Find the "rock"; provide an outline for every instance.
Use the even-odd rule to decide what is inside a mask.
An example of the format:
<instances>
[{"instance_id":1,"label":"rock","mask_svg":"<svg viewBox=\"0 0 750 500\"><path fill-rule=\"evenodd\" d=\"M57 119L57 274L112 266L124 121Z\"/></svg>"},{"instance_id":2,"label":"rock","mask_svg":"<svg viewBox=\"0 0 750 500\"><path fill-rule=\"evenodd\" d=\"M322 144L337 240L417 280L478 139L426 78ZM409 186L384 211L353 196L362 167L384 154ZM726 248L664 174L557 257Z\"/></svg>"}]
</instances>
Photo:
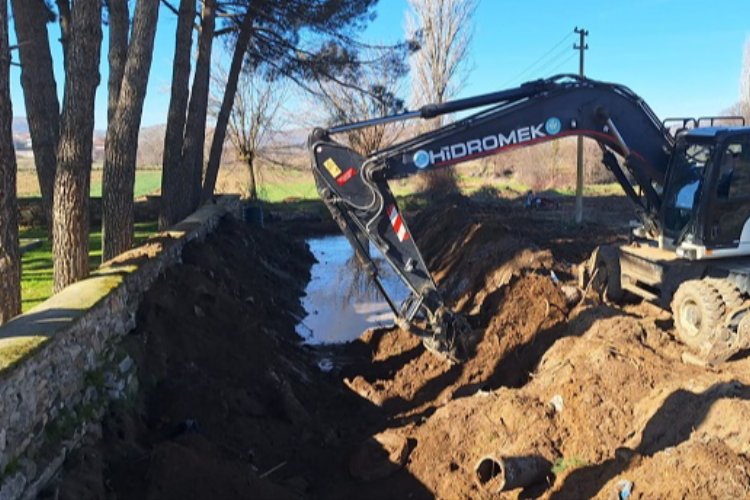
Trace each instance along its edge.
<instances>
[{"instance_id":1,"label":"rock","mask_svg":"<svg viewBox=\"0 0 750 500\"><path fill-rule=\"evenodd\" d=\"M350 473L356 478L366 481L385 478L402 468L406 462L410 452L407 439L391 430L387 430L368 438L353 455L350 461Z\"/></svg>"},{"instance_id":2,"label":"rock","mask_svg":"<svg viewBox=\"0 0 750 500\"><path fill-rule=\"evenodd\" d=\"M550 403L550 404L556 413L560 413L563 411L564 407L564 402L562 396L558 394L556 394L551 398Z\"/></svg>"},{"instance_id":3,"label":"rock","mask_svg":"<svg viewBox=\"0 0 750 500\"><path fill-rule=\"evenodd\" d=\"M577 304L581 299L582 295L580 289L576 287L567 285L561 286L561 290L565 298L566 303L569 307Z\"/></svg>"},{"instance_id":4,"label":"rock","mask_svg":"<svg viewBox=\"0 0 750 500\"><path fill-rule=\"evenodd\" d=\"M0 486L0 500L8 500L20 498L24 490L27 483L27 478L20 472L5 478Z\"/></svg>"},{"instance_id":5,"label":"rock","mask_svg":"<svg viewBox=\"0 0 750 500\"><path fill-rule=\"evenodd\" d=\"M363 398L368 400L378 406L382 406L383 402L383 396L366 380L360 374L353 379L345 378L344 383L354 392Z\"/></svg>"},{"instance_id":6,"label":"rock","mask_svg":"<svg viewBox=\"0 0 750 500\"><path fill-rule=\"evenodd\" d=\"M132 367L134 363L132 358L130 356L126 356L119 364L118 367L120 374L124 374L129 371Z\"/></svg>"}]
</instances>

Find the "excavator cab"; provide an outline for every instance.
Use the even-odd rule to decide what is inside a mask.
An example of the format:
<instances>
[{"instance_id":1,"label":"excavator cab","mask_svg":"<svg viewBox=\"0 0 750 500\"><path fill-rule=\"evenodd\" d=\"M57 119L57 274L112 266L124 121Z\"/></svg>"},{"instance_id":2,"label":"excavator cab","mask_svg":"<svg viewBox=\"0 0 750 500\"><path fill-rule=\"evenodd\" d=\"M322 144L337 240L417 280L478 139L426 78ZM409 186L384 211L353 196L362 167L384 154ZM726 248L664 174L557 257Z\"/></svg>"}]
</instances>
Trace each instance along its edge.
<instances>
[{"instance_id":1,"label":"excavator cab","mask_svg":"<svg viewBox=\"0 0 750 500\"><path fill-rule=\"evenodd\" d=\"M678 256L693 260L750 255L750 127L707 127L694 129L680 135L676 142L668 170L661 210L662 230L662 246L676 251Z\"/></svg>"},{"instance_id":2,"label":"excavator cab","mask_svg":"<svg viewBox=\"0 0 750 500\"><path fill-rule=\"evenodd\" d=\"M709 174L712 188L706 200L708 207L703 212L704 241L709 248L735 250L738 255L750 255L750 130L744 128L725 132L715 146L714 167Z\"/></svg>"}]
</instances>

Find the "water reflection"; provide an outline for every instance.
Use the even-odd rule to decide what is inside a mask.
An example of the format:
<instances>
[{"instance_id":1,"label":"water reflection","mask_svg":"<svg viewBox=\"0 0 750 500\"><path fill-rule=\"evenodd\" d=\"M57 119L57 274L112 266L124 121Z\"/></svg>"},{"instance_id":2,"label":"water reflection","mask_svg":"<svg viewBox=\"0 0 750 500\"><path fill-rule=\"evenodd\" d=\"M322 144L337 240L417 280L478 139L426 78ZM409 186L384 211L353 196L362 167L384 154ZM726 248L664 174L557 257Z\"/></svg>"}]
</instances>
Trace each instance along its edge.
<instances>
[{"instance_id":1,"label":"water reflection","mask_svg":"<svg viewBox=\"0 0 750 500\"><path fill-rule=\"evenodd\" d=\"M306 289L306 296L302 300L307 315L297 327L297 332L309 342L314 344L344 342L352 340L360 336L367 328L391 325L393 321L393 314L375 286L357 264L353 251L344 236L321 237L307 240L312 252L318 261L311 269L312 278ZM379 257L376 261L385 286L399 304L408 294L406 289L383 259ZM375 250L371 249L372 254L376 254Z\"/></svg>"}]
</instances>

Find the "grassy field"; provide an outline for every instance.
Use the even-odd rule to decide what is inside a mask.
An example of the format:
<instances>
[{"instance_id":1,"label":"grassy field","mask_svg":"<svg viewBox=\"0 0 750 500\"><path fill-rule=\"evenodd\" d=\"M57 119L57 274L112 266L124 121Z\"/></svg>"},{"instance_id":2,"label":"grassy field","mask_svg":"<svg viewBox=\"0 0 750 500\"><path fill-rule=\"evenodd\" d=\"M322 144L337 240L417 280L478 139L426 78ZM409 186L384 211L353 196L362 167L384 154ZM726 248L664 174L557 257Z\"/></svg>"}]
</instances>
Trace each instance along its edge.
<instances>
[{"instance_id":1,"label":"grassy field","mask_svg":"<svg viewBox=\"0 0 750 500\"><path fill-rule=\"evenodd\" d=\"M150 194L160 191L161 177L161 170L140 170L136 172L136 179L134 192L135 198ZM36 172L29 169L18 170L17 188L19 197L36 197L40 195L39 187ZM90 194L93 197L100 197L102 193L102 170L92 170Z\"/></svg>"},{"instance_id":2,"label":"grassy field","mask_svg":"<svg viewBox=\"0 0 750 500\"><path fill-rule=\"evenodd\" d=\"M308 170L285 169L277 167L261 170L258 189L259 196L262 200L273 203L281 202L285 200L306 200L317 199L318 195L311 175ZM468 169L459 169L459 182L463 192L470 194L482 187L491 186L499 190L522 193L530 188L512 178L487 178L471 176ZM243 193L246 189L246 170L242 166L228 165L221 168L216 191L226 193ZM137 170L134 192L135 197L160 193L161 170ZM19 197L39 196L39 190L35 171L28 169L23 169L18 172L18 189ZM611 194L623 194L618 184L586 185L583 192L591 197ZM391 186L395 195L401 196L413 193L419 181L415 177L405 180L392 181ZM96 169L92 171L91 186L91 196L100 198L102 190L102 169ZM561 187L546 193L568 196L574 194L574 187Z\"/></svg>"},{"instance_id":3,"label":"grassy field","mask_svg":"<svg viewBox=\"0 0 750 500\"><path fill-rule=\"evenodd\" d=\"M274 176L268 176L259 184L259 197L265 201L273 203L281 202L285 200L313 200L319 198L313 181L310 175L303 172L288 173L285 179L279 179ZM464 194L471 194L484 187L492 187L501 192L516 193L520 194L529 191L529 187L512 179L490 179L459 174L459 186ZM584 186L584 195L589 196L623 195L622 190L617 182L609 184L590 185ZM419 181L414 178L404 180L391 181L391 189L396 196L405 196L415 192ZM546 191L546 195L570 196L575 194L575 187L562 187L558 189Z\"/></svg>"},{"instance_id":4,"label":"grassy field","mask_svg":"<svg viewBox=\"0 0 750 500\"><path fill-rule=\"evenodd\" d=\"M47 240L45 231L43 227L21 230L20 238L37 238L42 240L43 244L39 247L22 254L22 308L24 312L45 300L52 295L53 279L53 261L51 243ZM98 267L101 261L101 230L97 228L91 231L89 243L90 247L89 262L92 270ZM156 222L136 224L136 241L140 243L156 232Z\"/></svg>"}]
</instances>

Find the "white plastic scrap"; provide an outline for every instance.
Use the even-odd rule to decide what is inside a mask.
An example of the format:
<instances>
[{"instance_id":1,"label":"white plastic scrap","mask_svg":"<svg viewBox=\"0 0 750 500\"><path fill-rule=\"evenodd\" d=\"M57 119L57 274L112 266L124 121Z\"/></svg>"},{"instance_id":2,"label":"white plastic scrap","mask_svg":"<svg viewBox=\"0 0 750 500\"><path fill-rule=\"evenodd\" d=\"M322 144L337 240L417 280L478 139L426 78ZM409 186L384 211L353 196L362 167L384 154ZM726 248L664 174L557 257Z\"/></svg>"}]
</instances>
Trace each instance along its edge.
<instances>
[{"instance_id":1,"label":"white plastic scrap","mask_svg":"<svg viewBox=\"0 0 750 500\"><path fill-rule=\"evenodd\" d=\"M562 396L558 394L555 394L551 399L549 403L554 409L556 413L560 413L562 412L564 408L564 404Z\"/></svg>"},{"instance_id":2,"label":"white plastic scrap","mask_svg":"<svg viewBox=\"0 0 750 500\"><path fill-rule=\"evenodd\" d=\"M618 482L617 485L619 497L620 500L625 500L629 498L631 494L633 486L633 484L630 480L623 479Z\"/></svg>"}]
</instances>

